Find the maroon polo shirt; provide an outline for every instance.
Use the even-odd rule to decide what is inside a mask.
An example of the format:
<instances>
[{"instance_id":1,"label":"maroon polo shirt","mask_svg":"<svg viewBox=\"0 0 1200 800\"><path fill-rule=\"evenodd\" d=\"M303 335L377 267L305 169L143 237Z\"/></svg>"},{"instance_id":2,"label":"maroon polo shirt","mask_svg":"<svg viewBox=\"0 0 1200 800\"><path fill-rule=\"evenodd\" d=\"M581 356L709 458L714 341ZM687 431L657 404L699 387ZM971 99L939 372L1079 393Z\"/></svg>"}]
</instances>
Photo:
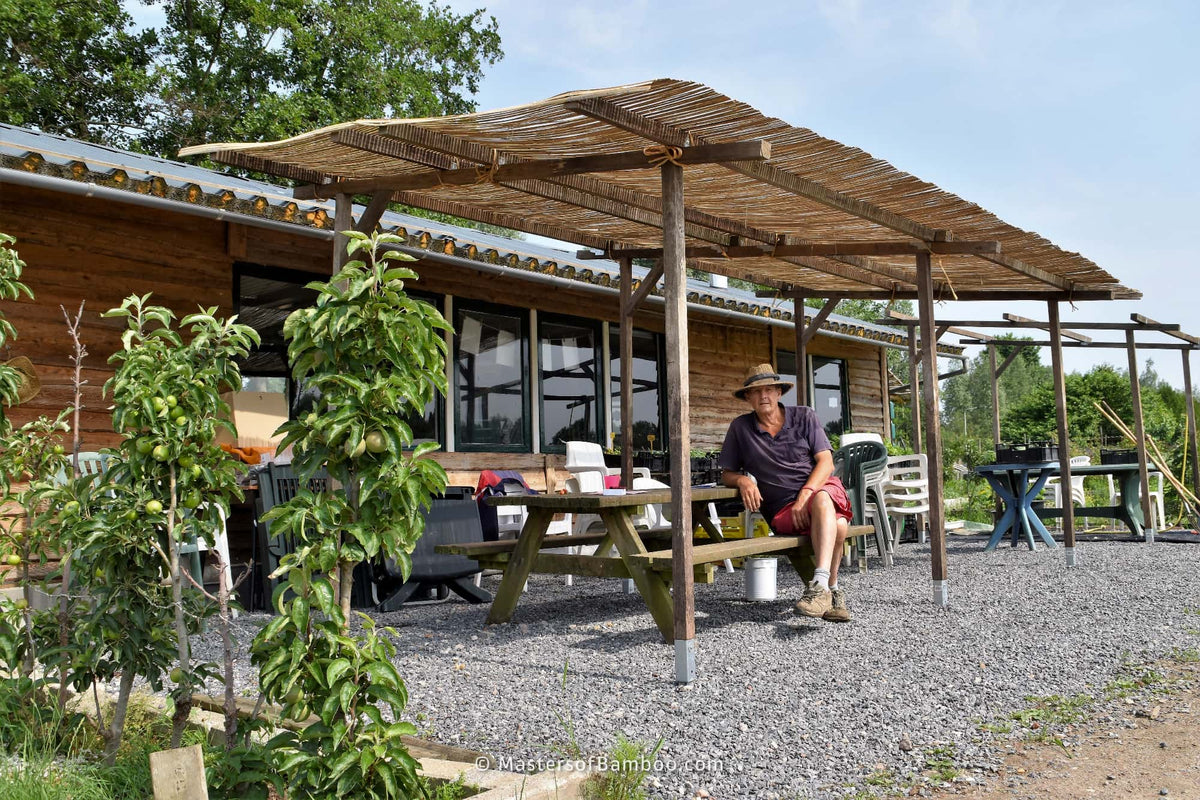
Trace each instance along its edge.
<instances>
[{"instance_id":1,"label":"maroon polo shirt","mask_svg":"<svg viewBox=\"0 0 1200 800\"><path fill-rule=\"evenodd\" d=\"M763 501L762 514L770 521L788 503L793 501L814 470L816 454L832 448L815 410L806 406L787 407L780 404L784 414L784 423L778 434L773 437L759 426L755 412L742 415L733 420L726 435L719 460L720 469L753 474Z\"/></svg>"}]
</instances>

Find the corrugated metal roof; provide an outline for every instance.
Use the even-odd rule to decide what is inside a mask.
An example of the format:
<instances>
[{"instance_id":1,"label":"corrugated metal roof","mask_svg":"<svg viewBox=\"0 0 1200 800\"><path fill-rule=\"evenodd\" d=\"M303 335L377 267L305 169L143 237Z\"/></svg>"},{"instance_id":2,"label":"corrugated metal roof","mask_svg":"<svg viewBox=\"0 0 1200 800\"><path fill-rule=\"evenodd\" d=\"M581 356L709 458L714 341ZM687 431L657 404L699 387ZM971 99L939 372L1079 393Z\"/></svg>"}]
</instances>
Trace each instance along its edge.
<instances>
[{"instance_id":1,"label":"corrugated metal roof","mask_svg":"<svg viewBox=\"0 0 1200 800\"><path fill-rule=\"evenodd\" d=\"M168 203L217 208L230 215L244 216L252 226L255 220L270 220L333 232L333 202L295 200L288 188L170 160L0 123L0 182L6 170L32 173L154 196ZM452 225L425 218L389 211L382 216L381 227L402 233L415 248L455 255L508 268L518 280L522 271L534 271L616 289L619 284L619 265L607 260L578 260L573 252L544 243L495 235L476 229ZM754 319L792 321L791 301L764 299L738 288L715 288L703 281L689 279L688 301L696 306L720 308ZM821 329L893 346L907 341L897 329L831 313ZM634 266L635 281L649 270ZM958 353L962 348L941 346L945 354Z\"/></svg>"}]
</instances>

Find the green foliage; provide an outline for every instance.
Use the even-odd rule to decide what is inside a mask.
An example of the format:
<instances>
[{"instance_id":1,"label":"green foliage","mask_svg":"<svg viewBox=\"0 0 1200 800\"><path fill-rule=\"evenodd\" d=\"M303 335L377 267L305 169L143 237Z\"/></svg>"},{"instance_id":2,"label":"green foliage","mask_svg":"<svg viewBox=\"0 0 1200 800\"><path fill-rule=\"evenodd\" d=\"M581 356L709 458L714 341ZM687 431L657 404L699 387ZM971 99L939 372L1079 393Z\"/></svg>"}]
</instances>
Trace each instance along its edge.
<instances>
[{"instance_id":1,"label":"green foliage","mask_svg":"<svg viewBox=\"0 0 1200 800\"><path fill-rule=\"evenodd\" d=\"M319 398L310 414L282 425L283 447L293 446L293 463L303 486L318 469L326 469L338 488L317 494L306 490L269 512L272 528L295 536L300 546L282 559L278 574L284 577L272 599L279 615L257 634L251 649L266 699L283 704L283 715L300 720L316 713L320 719L300 733L282 732L270 741L271 756L293 798L424 796L415 765L399 737L416 731L412 723L386 721L399 719L407 701L407 689L390 661L395 649L364 616L361 634L349 632L349 602L354 565L368 558L385 557L397 560L406 577L411 568L410 555L423 529L423 511L446 484L445 470L425 455L437 446L423 444L410 451L413 436L402 416L423 409L435 391L444 392L445 319L427 303L408 297L403 286L417 274L395 264L409 258L384 247L400 242L395 236L350 233L347 251L352 259L331 281L308 284L319 295L314 307L293 312L283 326L294 376Z\"/></svg>"},{"instance_id":2,"label":"green foliage","mask_svg":"<svg viewBox=\"0 0 1200 800\"><path fill-rule=\"evenodd\" d=\"M1082 694L1065 697L1060 695L1026 696L1027 708L1013 712L1008 716L1012 721L1028 730L1028 738L1041 741L1055 741L1054 728L1078 723L1087 719L1094 701L1092 696Z\"/></svg>"},{"instance_id":3,"label":"green foliage","mask_svg":"<svg viewBox=\"0 0 1200 800\"><path fill-rule=\"evenodd\" d=\"M134 32L131 17L117 0L81 3L64 0L2 0L0 10L0 120L93 141L127 146L170 158L185 145L215 141L274 140L336 122L364 117L429 116L470 111L485 65L495 64L502 55L496 20L479 10L459 15L448 7L409 0L371 0L359 3L333 3L322 0L147 0L142 4L162 10L163 25Z\"/></svg>"},{"instance_id":4,"label":"green foliage","mask_svg":"<svg viewBox=\"0 0 1200 800\"><path fill-rule=\"evenodd\" d=\"M931 779L938 782L949 783L961 773L956 764L956 753L953 745L946 745L933 747L925 751L925 768L929 773Z\"/></svg>"},{"instance_id":5,"label":"green foliage","mask_svg":"<svg viewBox=\"0 0 1200 800\"><path fill-rule=\"evenodd\" d=\"M606 756L606 769L597 773L584 785L583 796L592 800L646 800L644 784L663 742L661 736L653 746L645 742L630 740L621 732L617 732L615 741Z\"/></svg>"},{"instance_id":6,"label":"green foliage","mask_svg":"<svg viewBox=\"0 0 1200 800\"><path fill-rule=\"evenodd\" d=\"M0 118L5 122L76 137L80 139L122 145L130 143L131 133L145 123L151 86L151 67L157 44L155 31L131 32L132 19L118 0L92 0L84 4L73 0L0 0Z\"/></svg>"},{"instance_id":7,"label":"green foliage","mask_svg":"<svg viewBox=\"0 0 1200 800\"><path fill-rule=\"evenodd\" d=\"M16 240L12 237L0 232L0 300L14 301L23 296L32 299L33 295L30 289L20 281L25 264L11 246ZM9 424L4 412L5 406L10 406L16 401L22 378L16 370L4 364L0 364L0 435L8 434ZM16 331L10 322L0 312L0 348L6 347L11 340L16 338ZM0 469L0 481L7 485L10 473L7 469ZM0 75L5 67L0 66ZM4 101L0 93L0 104ZM8 8L1 4L0 8Z\"/></svg>"}]
</instances>

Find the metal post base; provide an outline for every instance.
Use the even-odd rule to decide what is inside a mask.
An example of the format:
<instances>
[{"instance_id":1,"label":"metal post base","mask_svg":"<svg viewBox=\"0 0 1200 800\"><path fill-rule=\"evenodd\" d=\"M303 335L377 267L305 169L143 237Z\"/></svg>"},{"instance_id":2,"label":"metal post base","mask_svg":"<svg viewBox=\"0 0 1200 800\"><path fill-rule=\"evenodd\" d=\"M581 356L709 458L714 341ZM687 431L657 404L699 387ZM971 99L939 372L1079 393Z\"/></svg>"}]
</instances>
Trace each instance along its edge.
<instances>
[{"instance_id":1,"label":"metal post base","mask_svg":"<svg viewBox=\"0 0 1200 800\"><path fill-rule=\"evenodd\" d=\"M676 639L674 643L675 649L676 682L680 684L689 684L695 681L696 676L695 639L686 640Z\"/></svg>"},{"instance_id":2,"label":"metal post base","mask_svg":"<svg viewBox=\"0 0 1200 800\"><path fill-rule=\"evenodd\" d=\"M1065 563L1068 568L1077 566L1076 557L1076 548L1072 547L1065 547L1064 549Z\"/></svg>"},{"instance_id":3,"label":"metal post base","mask_svg":"<svg viewBox=\"0 0 1200 800\"><path fill-rule=\"evenodd\" d=\"M1144 529L1144 538L1146 544L1155 544L1155 531L1152 527L1148 527Z\"/></svg>"},{"instance_id":4,"label":"metal post base","mask_svg":"<svg viewBox=\"0 0 1200 800\"><path fill-rule=\"evenodd\" d=\"M948 597L948 581L944 580L933 580L933 596L934 602L943 608L947 608L949 604Z\"/></svg>"}]
</instances>

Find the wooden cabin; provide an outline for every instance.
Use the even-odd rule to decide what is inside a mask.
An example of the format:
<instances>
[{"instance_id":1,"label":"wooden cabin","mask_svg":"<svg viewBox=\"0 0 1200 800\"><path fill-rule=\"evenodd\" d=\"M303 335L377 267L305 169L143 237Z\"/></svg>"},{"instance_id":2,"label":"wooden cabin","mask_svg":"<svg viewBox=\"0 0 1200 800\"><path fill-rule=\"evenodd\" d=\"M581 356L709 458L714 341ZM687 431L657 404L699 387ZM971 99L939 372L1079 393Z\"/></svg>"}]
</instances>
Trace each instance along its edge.
<instances>
[{"instance_id":1,"label":"wooden cabin","mask_svg":"<svg viewBox=\"0 0 1200 800\"><path fill-rule=\"evenodd\" d=\"M330 274L332 255L332 203L295 201L288 189L174 162L0 124L0 230L15 237L35 301L6 304L4 310L19 332L8 353L32 358L44 387L37 399L11 413L16 425L40 414L55 415L72 400L70 347L61 306L73 313L86 300L83 333L87 349L82 436L85 450L117 443L101 390L110 373L106 359L118 347L122 321L99 316L131 293L153 292L155 301L181 313L216 304L221 315L238 314L262 332L265 346L244 365L245 377L267 379L252 385L282 390L288 381L280 325L288 312L309 302L304 283ZM586 439L619 446L619 389L617 264L599 260L579 260L559 242L542 244L389 212L380 224L404 237L422 280L410 288L436 304L454 325L448 368L452 398L440 398L414 426L420 436L443 444L437 457L448 469L453 484L474 485L480 469L519 468L536 489L561 480L565 439ZM770 360L783 374L796 374L791 303L756 298L751 292L693 279L689 288L691 423L693 448L718 450L729 421L746 407L730 395L750 365ZM831 433L852 430L890 434L886 350L907 347L903 331L831 314L807 350L815 406ZM635 319L635 450L664 446L665 358L661 299L652 297Z\"/></svg>"}]
</instances>

